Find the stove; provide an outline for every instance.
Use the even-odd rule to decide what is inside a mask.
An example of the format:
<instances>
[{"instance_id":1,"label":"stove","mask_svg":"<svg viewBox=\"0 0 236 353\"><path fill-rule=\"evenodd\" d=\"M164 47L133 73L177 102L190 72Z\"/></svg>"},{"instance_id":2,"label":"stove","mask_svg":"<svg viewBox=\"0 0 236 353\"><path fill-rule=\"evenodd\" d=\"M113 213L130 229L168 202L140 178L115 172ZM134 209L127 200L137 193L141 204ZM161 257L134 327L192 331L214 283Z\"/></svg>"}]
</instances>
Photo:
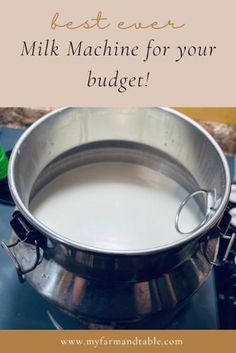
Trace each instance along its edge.
<instances>
[{"instance_id":1,"label":"stove","mask_svg":"<svg viewBox=\"0 0 236 353\"><path fill-rule=\"evenodd\" d=\"M204 285L190 298L177 309L158 317L152 318L148 321L130 326L98 325L95 323L87 323L70 317L40 296L27 282L20 284L14 266L5 252L1 248L0 253L0 299L1 303L0 320L0 329L61 329L95 329L99 328L146 329L207 329L236 328L236 267L234 262L236 251L232 250L230 256L229 262L222 268L216 268L212 271ZM10 204L0 202L0 238L9 244L12 231L9 223L14 206ZM20 129L11 129L0 127L0 142L4 147L6 151L10 151L24 130ZM228 160L230 167L233 182L236 182L236 159L230 156Z\"/></svg>"}]
</instances>

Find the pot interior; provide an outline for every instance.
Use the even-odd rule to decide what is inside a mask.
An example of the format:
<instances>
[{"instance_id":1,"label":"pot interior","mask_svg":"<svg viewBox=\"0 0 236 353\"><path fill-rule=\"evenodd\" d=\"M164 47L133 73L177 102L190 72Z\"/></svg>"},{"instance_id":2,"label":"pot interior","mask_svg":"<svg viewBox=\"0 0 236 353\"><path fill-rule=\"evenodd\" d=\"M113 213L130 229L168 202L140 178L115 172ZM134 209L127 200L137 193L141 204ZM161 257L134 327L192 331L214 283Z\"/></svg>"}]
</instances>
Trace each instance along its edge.
<instances>
[{"instance_id":1,"label":"pot interior","mask_svg":"<svg viewBox=\"0 0 236 353\"><path fill-rule=\"evenodd\" d=\"M175 229L175 215L183 199L191 192L197 188L197 183L188 171L184 169L165 154L145 145L129 143L124 141L106 141L93 144L83 145L83 148L77 148L64 154L48 165L40 174L32 190L29 202L29 210L38 220L57 233L73 241L88 247L102 248L104 250L134 251L149 249L159 246L164 246L179 240L184 236ZM181 218L181 225L187 233L200 224L204 216L205 210L204 200L199 196L198 203L190 202L186 207Z\"/></svg>"},{"instance_id":2,"label":"pot interior","mask_svg":"<svg viewBox=\"0 0 236 353\"><path fill-rule=\"evenodd\" d=\"M103 251L134 252L160 248L177 243L190 235L194 236L212 223L224 205L228 190L227 172L222 154L211 138L193 123L172 111L160 109L98 109L74 108L57 111L32 126L21 139L15 149L10 164L10 186L17 205L35 226L49 235L88 249L92 248ZM190 193L201 189L209 191L212 210L205 222L195 233L191 231L202 223L210 203L200 194L187 203L180 220L181 226L185 234L180 234L175 228L175 216L181 203Z\"/></svg>"}]
</instances>

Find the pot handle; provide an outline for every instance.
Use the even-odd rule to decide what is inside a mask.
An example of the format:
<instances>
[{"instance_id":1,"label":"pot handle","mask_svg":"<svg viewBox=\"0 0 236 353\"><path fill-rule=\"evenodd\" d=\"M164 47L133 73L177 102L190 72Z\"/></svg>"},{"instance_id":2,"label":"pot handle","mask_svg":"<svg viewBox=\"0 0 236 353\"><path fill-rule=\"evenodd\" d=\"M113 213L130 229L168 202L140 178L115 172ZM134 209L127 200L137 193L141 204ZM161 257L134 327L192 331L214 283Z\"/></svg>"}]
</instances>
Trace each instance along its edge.
<instances>
[{"instance_id":1,"label":"pot handle","mask_svg":"<svg viewBox=\"0 0 236 353\"><path fill-rule=\"evenodd\" d=\"M1 246L6 252L13 262L15 266L16 270L19 280L21 283L24 282L25 278L25 274L26 274L32 271L38 266L41 261L42 257L41 258L40 248L36 240L35 241L35 251L36 255L35 257L35 261L32 266L27 269L22 269L13 250L10 249L13 248L18 245L21 241L18 239L15 243L8 245L3 241L0 242Z\"/></svg>"},{"instance_id":2,"label":"pot handle","mask_svg":"<svg viewBox=\"0 0 236 353\"><path fill-rule=\"evenodd\" d=\"M209 206L209 198L211 194L212 196L212 192L202 189L198 189L200 190L195 191L190 194L183 200L178 209L176 214L175 221L175 227L178 232L183 235L190 235L198 230L208 221L209 217L215 210L213 206ZM198 195L203 195L205 200L206 206L206 213L203 219L193 230L189 231L185 231L181 230L180 225L180 219L181 213L183 209L190 200L197 196Z\"/></svg>"}]
</instances>

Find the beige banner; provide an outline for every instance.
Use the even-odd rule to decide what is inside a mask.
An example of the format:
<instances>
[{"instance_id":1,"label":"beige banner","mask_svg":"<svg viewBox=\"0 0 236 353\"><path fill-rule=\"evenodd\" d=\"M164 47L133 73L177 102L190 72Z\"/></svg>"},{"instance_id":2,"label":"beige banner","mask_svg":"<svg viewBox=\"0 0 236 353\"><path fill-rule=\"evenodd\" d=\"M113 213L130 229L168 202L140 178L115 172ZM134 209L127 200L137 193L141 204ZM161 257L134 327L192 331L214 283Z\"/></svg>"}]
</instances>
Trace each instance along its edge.
<instances>
[{"instance_id":1,"label":"beige banner","mask_svg":"<svg viewBox=\"0 0 236 353\"><path fill-rule=\"evenodd\" d=\"M156 106L160 105L173 106L235 106L236 58L236 47L234 43L236 4L234 0L216 1L163 0L129 1L89 0L85 1L73 0L52 0L45 2L27 0L17 1L1 1L1 64L0 68L1 82L1 106L62 106L67 105L90 106Z\"/></svg>"},{"instance_id":2,"label":"beige banner","mask_svg":"<svg viewBox=\"0 0 236 353\"><path fill-rule=\"evenodd\" d=\"M204 352L207 351L217 353L222 353L222 351L231 351L235 345L235 331L140 331L107 331L101 330L99 331L0 331L1 349L4 352L34 353L51 352L63 353L64 352L121 352L151 352L194 353Z\"/></svg>"}]
</instances>

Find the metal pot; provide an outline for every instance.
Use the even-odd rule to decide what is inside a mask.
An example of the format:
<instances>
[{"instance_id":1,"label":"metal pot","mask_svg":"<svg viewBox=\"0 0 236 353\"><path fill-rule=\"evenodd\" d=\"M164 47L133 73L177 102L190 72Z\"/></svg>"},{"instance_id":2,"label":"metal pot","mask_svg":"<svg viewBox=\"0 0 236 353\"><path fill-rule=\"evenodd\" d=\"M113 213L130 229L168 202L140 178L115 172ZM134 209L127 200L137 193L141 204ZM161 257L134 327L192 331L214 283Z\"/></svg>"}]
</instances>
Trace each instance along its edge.
<instances>
[{"instance_id":1,"label":"metal pot","mask_svg":"<svg viewBox=\"0 0 236 353\"><path fill-rule=\"evenodd\" d=\"M11 224L17 236L17 241L11 245L2 244L14 261L20 279L26 278L39 293L71 315L96 322L133 322L163 312L174 307L193 294L207 278L213 264L219 264L225 261L235 238L226 235L230 220L227 208L230 190L230 179L227 164L222 151L211 136L197 124L181 114L169 109L157 108L121 109L99 108L65 108L50 113L27 129L16 145L11 156L9 170L9 186L17 209L13 215ZM73 241L49 229L31 214L28 207L31 199L46 183L64 171L86 163L92 163L95 157L102 160L125 160L144 164L174 178L189 192L189 196L183 201L176 214L175 224L178 231L183 233L179 224L179 216L189 199L194 198L204 213L204 217L198 227L178 241L167 245L153 248L129 251L113 250L91 247ZM86 152L86 159L81 158L82 153Z\"/></svg>"}]
</instances>

